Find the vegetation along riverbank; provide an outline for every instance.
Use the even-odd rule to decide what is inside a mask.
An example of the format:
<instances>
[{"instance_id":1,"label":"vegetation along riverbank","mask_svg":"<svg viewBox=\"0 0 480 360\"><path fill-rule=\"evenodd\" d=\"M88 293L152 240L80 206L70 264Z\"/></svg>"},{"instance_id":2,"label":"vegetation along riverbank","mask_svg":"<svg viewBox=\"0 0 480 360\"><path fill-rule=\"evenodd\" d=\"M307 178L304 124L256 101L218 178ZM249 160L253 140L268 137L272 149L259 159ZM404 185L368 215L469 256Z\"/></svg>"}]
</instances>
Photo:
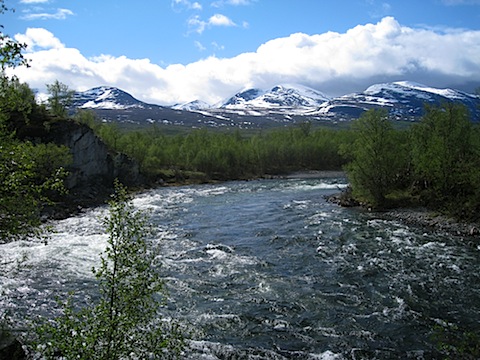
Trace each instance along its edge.
<instances>
[{"instance_id":1,"label":"vegetation along riverbank","mask_svg":"<svg viewBox=\"0 0 480 360\"><path fill-rule=\"evenodd\" d=\"M159 186L289 176L299 176L298 171L307 172L306 176L328 175L325 171L345 171L352 190L342 197L341 205L359 205L375 211L396 210L383 213L391 218L457 232L478 238L480 211L480 127L473 123L466 107L455 103L427 107L421 121L401 128L395 126L384 110L369 110L349 126L334 128L317 127L307 121L290 126L258 131L192 129L171 134L154 125L146 130L123 130L113 123L104 123L87 111L68 112L72 91L58 81L48 86L49 97L46 103L39 104L31 87L6 73L7 68L27 64L21 53L25 46L5 36L1 45L0 108L0 243L39 236L44 218L62 218L85 207L104 204L113 190L116 179L133 189ZM148 278L150 263L137 262L144 271L138 273L138 291L142 291L144 303L128 309L124 321L126 332L116 338L116 323L109 296L90 314L80 313L98 324L105 325L114 341L107 343L106 354L124 350L113 358L121 358L132 349L116 349L133 330L150 329L149 316L158 310L152 294L161 288L157 278ZM116 245L116 239L143 239L143 222L128 224L132 209L128 206L127 212L113 213L109 229L112 236L112 250ZM104 294L114 293L115 288L109 288L110 268L105 261L96 275L104 284ZM67 339L72 324L76 326L82 322L75 317L67 317L59 337ZM89 352L94 353L103 333L84 333L91 342ZM148 253L147 243L126 241L121 253L133 243L141 245L141 249L133 248L132 253ZM126 287L122 292L130 296L116 298L122 306L133 301ZM138 335L141 340L150 343L149 330ZM109 249L106 258L117 262L116 252ZM163 352L167 342L155 346L152 351ZM64 354L84 345L79 341L76 348L64 347ZM48 352L54 358L62 343ZM121 201L113 207L122 210L125 202ZM117 229L134 232L126 236ZM429 209L427 213L410 209ZM124 258L128 274L130 263ZM139 311L147 303L147 312ZM48 338L56 330L49 328ZM14 340L15 352L19 343Z\"/></svg>"}]
</instances>

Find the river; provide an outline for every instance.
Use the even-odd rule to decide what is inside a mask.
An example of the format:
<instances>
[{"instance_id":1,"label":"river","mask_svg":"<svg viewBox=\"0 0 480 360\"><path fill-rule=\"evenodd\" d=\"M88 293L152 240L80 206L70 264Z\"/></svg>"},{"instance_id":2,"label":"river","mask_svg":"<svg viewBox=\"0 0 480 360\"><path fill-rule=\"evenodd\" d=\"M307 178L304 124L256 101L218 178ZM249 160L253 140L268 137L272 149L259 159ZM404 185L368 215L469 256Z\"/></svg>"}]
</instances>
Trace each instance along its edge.
<instances>
[{"instance_id":1,"label":"river","mask_svg":"<svg viewBox=\"0 0 480 360\"><path fill-rule=\"evenodd\" d=\"M169 301L164 310L167 317L174 317L196 329L196 338L188 342L185 359L390 359L399 358L426 359L436 357L435 342L432 337L436 325L454 324L470 331L480 331L480 249L474 246L466 246L462 238L411 227L362 210L341 208L326 201L324 197L346 186L343 178L293 178L154 189L136 196L133 202L137 208L150 211L161 252L161 270L169 291ZM20 241L0 246L4 270L0 276L0 307L9 310L17 323L36 314L53 314L56 310L55 297L74 290L79 303L96 291L91 268L98 265L99 253L105 248L106 238L99 219L106 214L106 208L102 207L54 223L54 232L48 241Z\"/></svg>"}]
</instances>

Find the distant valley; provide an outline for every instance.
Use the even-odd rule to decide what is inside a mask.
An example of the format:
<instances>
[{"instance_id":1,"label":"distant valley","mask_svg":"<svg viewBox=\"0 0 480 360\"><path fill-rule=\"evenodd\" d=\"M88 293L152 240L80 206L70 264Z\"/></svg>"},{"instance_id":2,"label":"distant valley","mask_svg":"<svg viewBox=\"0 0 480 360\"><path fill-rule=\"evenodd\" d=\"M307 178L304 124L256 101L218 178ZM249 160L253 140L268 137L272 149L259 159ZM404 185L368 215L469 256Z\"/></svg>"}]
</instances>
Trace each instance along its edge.
<instances>
[{"instance_id":1,"label":"distant valley","mask_svg":"<svg viewBox=\"0 0 480 360\"><path fill-rule=\"evenodd\" d=\"M212 105L198 100L169 107L146 103L136 99L126 92L114 87L99 87L83 92L75 93L71 110L86 109L93 110L102 121L118 123L127 126L143 127L153 124L179 126L194 128L200 127L223 128L242 128L246 129L267 128L310 121L315 124L334 125L355 119L370 108L386 108L395 120L416 121L422 116L425 104L440 104L444 102L461 102L471 111L473 122L480 122L480 96L451 89L439 89L411 82L397 82L372 85L363 92L350 94L338 97L331 97L316 90L296 84L281 84L267 90L259 89L250 89L239 92L221 103Z\"/></svg>"}]
</instances>

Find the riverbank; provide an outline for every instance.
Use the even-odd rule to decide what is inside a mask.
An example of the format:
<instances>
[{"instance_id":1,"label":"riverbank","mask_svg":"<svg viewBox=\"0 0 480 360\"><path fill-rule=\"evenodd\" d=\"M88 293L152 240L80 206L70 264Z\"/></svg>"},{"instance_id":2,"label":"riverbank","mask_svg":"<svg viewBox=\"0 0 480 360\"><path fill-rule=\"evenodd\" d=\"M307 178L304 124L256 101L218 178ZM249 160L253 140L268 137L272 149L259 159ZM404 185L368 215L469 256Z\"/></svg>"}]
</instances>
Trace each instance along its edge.
<instances>
[{"instance_id":1,"label":"riverbank","mask_svg":"<svg viewBox=\"0 0 480 360\"><path fill-rule=\"evenodd\" d=\"M294 172L289 174L278 176L278 178L291 179L308 179L329 178L346 178L346 174L344 171L328 170L324 171L316 170L310 171L302 171Z\"/></svg>"},{"instance_id":2,"label":"riverbank","mask_svg":"<svg viewBox=\"0 0 480 360\"><path fill-rule=\"evenodd\" d=\"M436 211L423 207L400 207L398 208L381 211L371 211L384 219L398 221L408 225L417 227L424 228L430 232L435 231L461 236L469 238L473 245L480 246L480 223L465 222L442 214ZM327 201L334 203L342 207L363 207L350 195L351 188L345 190L331 195L327 197Z\"/></svg>"},{"instance_id":3,"label":"riverbank","mask_svg":"<svg viewBox=\"0 0 480 360\"><path fill-rule=\"evenodd\" d=\"M430 231L437 231L465 237L473 241L472 245L480 246L480 224L476 223L463 222L425 208L401 208L399 209L394 209L379 213L380 216L386 219L392 220L396 220L409 225L426 228Z\"/></svg>"}]
</instances>

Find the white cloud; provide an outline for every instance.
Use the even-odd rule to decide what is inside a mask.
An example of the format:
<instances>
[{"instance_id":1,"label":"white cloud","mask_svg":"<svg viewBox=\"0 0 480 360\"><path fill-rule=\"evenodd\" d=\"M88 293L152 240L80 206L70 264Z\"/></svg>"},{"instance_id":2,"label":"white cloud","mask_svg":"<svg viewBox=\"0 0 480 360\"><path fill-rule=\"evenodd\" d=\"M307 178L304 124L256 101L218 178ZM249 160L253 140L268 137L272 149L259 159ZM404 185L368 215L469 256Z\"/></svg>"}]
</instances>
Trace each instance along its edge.
<instances>
[{"instance_id":1,"label":"white cloud","mask_svg":"<svg viewBox=\"0 0 480 360\"><path fill-rule=\"evenodd\" d=\"M21 0L20 3L29 4L46 3L47 3L51 0Z\"/></svg>"},{"instance_id":2,"label":"white cloud","mask_svg":"<svg viewBox=\"0 0 480 360\"><path fill-rule=\"evenodd\" d=\"M225 46L223 45L221 45L214 41L214 42L211 43L212 47L216 50L224 50L225 48Z\"/></svg>"},{"instance_id":3,"label":"white cloud","mask_svg":"<svg viewBox=\"0 0 480 360\"><path fill-rule=\"evenodd\" d=\"M24 34L19 34L15 35L15 39L19 42L27 45L27 51L32 52L37 51L41 49L60 49L64 47L64 44L61 43L59 39L54 36L51 32L45 29L41 28L28 28Z\"/></svg>"},{"instance_id":4,"label":"white cloud","mask_svg":"<svg viewBox=\"0 0 480 360\"><path fill-rule=\"evenodd\" d=\"M222 26L229 27L233 27L237 26L231 19L224 15L220 14L216 14L212 16L206 21L202 20L198 15L193 16L187 21L188 25L192 31L196 32L199 34L203 33L207 27Z\"/></svg>"},{"instance_id":5,"label":"white cloud","mask_svg":"<svg viewBox=\"0 0 480 360\"><path fill-rule=\"evenodd\" d=\"M226 16L221 14L216 14L209 18L208 24L212 26L228 26L226 27L232 26L236 26L236 24L230 19Z\"/></svg>"},{"instance_id":6,"label":"white cloud","mask_svg":"<svg viewBox=\"0 0 480 360\"><path fill-rule=\"evenodd\" d=\"M69 16L74 15L74 14L71 10L67 9L56 9L58 10L54 13L33 13L27 14L21 17L24 20L47 20L51 19L60 20L64 20Z\"/></svg>"},{"instance_id":7,"label":"white cloud","mask_svg":"<svg viewBox=\"0 0 480 360\"><path fill-rule=\"evenodd\" d=\"M244 5L248 5L257 0L219 0L214 2L210 5L213 7L221 7L225 5L231 5L235 6Z\"/></svg>"},{"instance_id":8,"label":"white cloud","mask_svg":"<svg viewBox=\"0 0 480 360\"><path fill-rule=\"evenodd\" d=\"M194 41L194 44L197 49L201 51L205 51L206 49L206 47L199 41Z\"/></svg>"},{"instance_id":9,"label":"white cloud","mask_svg":"<svg viewBox=\"0 0 480 360\"><path fill-rule=\"evenodd\" d=\"M147 59L133 59L104 55L94 58L86 58L79 50L65 47L53 34L43 29L31 29L18 37L31 45L34 50L25 55L32 60L30 68L19 68L15 70L20 79L29 83L33 88L44 89L46 83L51 83L57 79L75 89L82 90L101 85L116 86L147 102L163 104L170 104L198 99L213 103L230 96L237 91L250 87L266 88L281 83L298 83L313 87L331 95L338 95L361 90L376 82L410 80L440 87L452 86L460 87L470 82L480 82L480 31L465 30L447 33L401 26L394 18L386 17L377 23L356 26L344 33L331 32L315 35L296 33L284 38L277 38L263 44L254 52L244 53L231 58L210 57L185 65L176 64L165 67L155 64Z\"/></svg>"},{"instance_id":10,"label":"white cloud","mask_svg":"<svg viewBox=\"0 0 480 360\"><path fill-rule=\"evenodd\" d=\"M190 10L202 10L202 5L198 2L193 2L189 0L172 0L172 8L176 10L178 10L184 8Z\"/></svg>"},{"instance_id":11,"label":"white cloud","mask_svg":"<svg viewBox=\"0 0 480 360\"><path fill-rule=\"evenodd\" d=\"M21 0L20 3L23 4L40 4L47 3L51 0Z\"/></svg>"},{"instance_id":12,"label":"white cloud","mask_svg":"<svg viewBox=\"0 0 480 360\"><path fill-rule=\"evenodd\" d=\"M202 34L204 31L208 23L202 20L201 20L200 16L196 15L194 16L192 16L187 22L190 29L192 29L192 31L199 33L197 34Z\"/></svg>"}]
</instances>

